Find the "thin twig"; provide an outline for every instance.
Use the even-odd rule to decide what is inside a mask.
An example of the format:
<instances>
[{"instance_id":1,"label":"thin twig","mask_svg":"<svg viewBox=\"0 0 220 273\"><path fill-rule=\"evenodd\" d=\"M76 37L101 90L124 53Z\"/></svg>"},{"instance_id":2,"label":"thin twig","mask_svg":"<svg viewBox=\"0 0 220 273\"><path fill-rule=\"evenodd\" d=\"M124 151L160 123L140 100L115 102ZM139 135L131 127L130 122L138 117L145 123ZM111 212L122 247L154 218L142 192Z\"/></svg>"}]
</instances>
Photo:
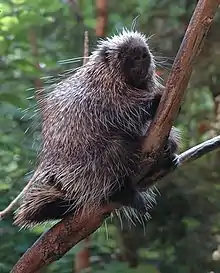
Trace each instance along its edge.
<instances>
[{"instance_id":1,"label":"thin twig","mask_svg":"<svg viewBox=\"0 0 220 273\"><path fill-rule=\"evenodd\" d=\"M12 201L4 210L0 211L0 220L1 220L11 213L13 210L17 205L20 200L26 191L30 188L31 184L29 181L28 183L23 189L16 197L16 198L12 200Z\"/></svg>"},{"instance_id":2,"label":"thin twig","mask_svg":"<svg viewBox=\"0 0 220 273\"><path fill-rule=\"evenodd\" d=\"M178 166L195 160L207 154L208 153L220 148L220 136L217 136L213 138L195 146L188 150L180 154L178 158L179 162Z\"/></svg>"},{"instance_id":3,"label":"thin twig","mask_svg":"<svg viewBox=\"0 0 220 273\"><path fill-rule=\"evenodd\" d=\"M88 62L89 52L89 44L88 31L85 31L84 34L84 55L83 64L86 64Z\"/></svg>"},{"instance_id":4,"label":"thin twig","mask_svg":"<svg viewBox=\"0 0 220 273\"><path fill-rule=\"evenodd\" d=\"M83 15L82 14L79 8L78 4L76 0L68 0L70 7L75 17L77 22L79 23L83 23L84 21Z\"/></svg>"}]
</instances>

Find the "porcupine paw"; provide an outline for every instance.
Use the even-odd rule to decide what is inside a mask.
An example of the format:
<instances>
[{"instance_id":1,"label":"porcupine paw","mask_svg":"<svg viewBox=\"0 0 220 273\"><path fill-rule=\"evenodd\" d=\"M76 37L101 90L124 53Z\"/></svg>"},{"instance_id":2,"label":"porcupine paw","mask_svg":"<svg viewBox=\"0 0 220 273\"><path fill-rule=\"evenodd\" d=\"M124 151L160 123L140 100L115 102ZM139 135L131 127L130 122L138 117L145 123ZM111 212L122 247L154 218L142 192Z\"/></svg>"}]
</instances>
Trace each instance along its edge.
<instances>
[{"instance_id":1,"label":"porcupine paw","mask_svg":"<svg viewBox=\"0 0 220 273\"><path fill-rule=\"evenodd\" d=\"M152 101L150 109L150 114L153 118L156 113L158 107L160 103L161 98L161 94L159 92L158 95L157 93ZM149 112L149 109L148 110Z\"/></svg>"},{"instance_id":2,"label":"porcupine paw","mask_svg":"<svg viewBox=\"0 0 220 273\"><path fill-rule=\"evenodd\" d=\"M168 142L164 148L163 157L161 159L161 163L163 166L163 168L169 169L176 168L174 167L178 166L179 161L178 156L175 152L177 151L177 144L172 140L168 139Z\"/></svg>"},{"instance_id":3,"label":"porcupine paw","mask_svg":"<svg viewBox=\"0 0 220 273\"><path fill-rule=\"evenodd\" d=\"M129 206L135 210L135 211L141 215L145 215L147 211L146 201L143 197L143 196L140 192L136 191L135 191L132 202L131 202Z\"/></svg>"},{"instance_id":4,"label":"porcupine paw","mask_svg":"<svg viewBox=\"0 0 220 273\"><path fill-rule=\"evenodd\" d=\"M110 200L111 202L115 202L127 207L133 208L136 212L142 214L140 215L144 215L146 212L147 211L146 206L146 200L144 199L142 194L134 188L130 179L131 178L127 178L121 188L114 192L115 193L111 195Z\"/></svg>"}]
</instances>

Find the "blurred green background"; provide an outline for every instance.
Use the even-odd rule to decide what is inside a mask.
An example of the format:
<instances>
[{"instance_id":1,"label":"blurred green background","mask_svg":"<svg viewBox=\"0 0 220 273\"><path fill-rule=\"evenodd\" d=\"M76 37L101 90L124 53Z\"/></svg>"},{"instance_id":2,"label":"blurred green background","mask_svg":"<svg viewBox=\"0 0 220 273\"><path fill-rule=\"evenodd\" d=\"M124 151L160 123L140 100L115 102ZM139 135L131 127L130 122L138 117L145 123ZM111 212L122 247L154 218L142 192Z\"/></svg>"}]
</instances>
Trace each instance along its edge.
<instances>
[{"instance_id":1,"label":"blurred green background","mask_svg":"<svg viewBox=\"0 0 220 273\"><path fill-rule=\"evenodd\" d=\"M27 182L31 171L33 170L37 152L40 144L38 115L34 95L34 89L49 85L62 73L67 73L81 64L81 60L75 62L59 63L59 61L83 55L84 30L89 30L90 50L94 48L98 36L113 34L124 26L130 28L135 17L139 15L136 28L149 36L154 35L150 40L151 48L158 60L158 72L166 79L197 1L191 0L132 0L122 1L110 0L105 7L105 1L75 0L5 0L0 3L0 161L0 210L4 208L20 191ZM90 272L128 273L132 272L163 273L197 273L220 272L220 264L218 260L218 235L220 231L220 163L220 152L214 152L182 168L164 179L158 185L160 193L157 198L157 205L150 211L152 218L143 226L137 226L130 230L125 223L122 231L119 220L109 221L89 238L89 250L81 243L70 251L59 261L38 272L56 273L81 272L79 263L87 263ZM220 133L220 17L218 13L200 56L195 66L181 112L176 123L183 133L183 150ZM41 226L31 230L20 230L12 225L12 217L8 217L0 223L0 273L7 273L25 251L48 227ZM103 7L105 28L98 24L99 17L98 6ZM52 78L40 79L51 75Z\"/></svg>"}]
</instances>

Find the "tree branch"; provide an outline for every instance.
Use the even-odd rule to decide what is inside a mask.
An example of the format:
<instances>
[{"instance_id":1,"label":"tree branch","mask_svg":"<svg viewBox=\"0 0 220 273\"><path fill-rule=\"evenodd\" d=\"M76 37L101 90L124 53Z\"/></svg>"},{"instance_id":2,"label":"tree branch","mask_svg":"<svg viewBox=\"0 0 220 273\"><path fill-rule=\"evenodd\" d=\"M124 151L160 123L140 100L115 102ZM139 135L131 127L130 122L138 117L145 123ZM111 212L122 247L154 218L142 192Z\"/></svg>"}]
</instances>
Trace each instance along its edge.
<instances>
[{"instance_id":1,"label":"tree branch","mask_svg":"<svg viewBox=\"0 0 220 273\"><path fill-rule=\"evenodd\" d=\"M179 109L186 87L187 87L192 70L192 66L196 56L200 53L202 47L208 31L211 25L216 11L220 3L220 0L200 0L198 3L190 22L176 57L166 84L166 88L154 119L149 129L144 145L143 150L148 153L157 153L162 147L169 133Z\"/></svg>"},{"instance_id":2,"label":"tree branch","mask_svg":"<svg viewBox=\"0 0 220 273\"><path fill-rule=\"evenodd\" d=\"M60 222L55 225L41 236L34 244L30 249L28 249L11 271L11 273L35 273L39 269L48 264L60 258L75 245L80 241L84 239L100 227L104 220L117 206L109 205L96 210L92 211L88 215L84 211L75 216L70 215Z\"/></svg>"},{"instance_id":3,"label":"tree branch","mask_svg":"<svg viewBox=\"0 0 220 273\"><path fill-rule=\"evenodd\" d=\"M58 223L40 237L30 249L28 249L11 271L11 273L34 273L44 266L49 264L54 261L59 259L76 244L91 234L101 226L106 217L118 207L116 204L110 204L99 208L91 212L89 215L81 212L77 216L70 215ZM220 147L220 135L210 140L204 142L190 149L179 155L179 159L180 165L196 159ZM162 173L160 178L168 174L170 171ZM150 181L149 185L154 183L155 181Z\"/></svg>"},{"instance_id":4,"label":"tree branch","mask_svg":"<svg viewBox=\"0 0 220 273\"><path fill-rule=\"evenodd\" d=\"M217 149L220 148L220 136L217 136L213 138L195 146L188 150L180 154L178 160L179 158L179 166L186 163L193 161L207 154L208 153Z\"/></svg>"},{"instance_id":5,"label":"tree branch","mask_svg":"<svg viewBox=\"0 0 220 273\"><path fill-rule=\"evenodd\" d=\"M197 5L189 24L180 47L175 59L169 76L167 81L165 90L162 96L161 101L154 119L151 124L143 145L143 151L146 153L147 161L138 177L135 178L135 182L140 179L143 183L155 167L155 164L157 164L158 154L163 147L177 114L192 72L192 66L196 58L199 54L201 50L208 31L212 23L216 11L220 3L220 0L200 0ZM141 185L140 180L137 184Z\"/></svg>"},{"instance_id":6,"label":"tree branch","mask_svg":"<svg viewBox=\"0 0 220 273\"><path fill-rule=\"evenodd\" d=\"M162 148L167 137L180 105L180 103L189 80L192 70L192 64L195 58L201 50L202 43L212 22L214 14L219 4L219 0L200 0L198 3L176 58L169 78L167 82L166 89L155 118L151 126L142 150L150 156L147 159L147 173L149 173L150 169L157 159L158 151ZM112 204L101 207L95 210L89 216L86 212L73 216L68 216L42 235L38 241L24 254L12 270L11 273L33 273L42 267L62 257L69 249L95 231L102 223L107 216L119 206ZM187 151L179 156L179 164L193 160L216 148L220 147L219 138L218 137L199 145ZM163 170L164 173L160 173L156 181L173 170ZM147 179L145 186L149 184Z\"/></svg>"}]
</instances>

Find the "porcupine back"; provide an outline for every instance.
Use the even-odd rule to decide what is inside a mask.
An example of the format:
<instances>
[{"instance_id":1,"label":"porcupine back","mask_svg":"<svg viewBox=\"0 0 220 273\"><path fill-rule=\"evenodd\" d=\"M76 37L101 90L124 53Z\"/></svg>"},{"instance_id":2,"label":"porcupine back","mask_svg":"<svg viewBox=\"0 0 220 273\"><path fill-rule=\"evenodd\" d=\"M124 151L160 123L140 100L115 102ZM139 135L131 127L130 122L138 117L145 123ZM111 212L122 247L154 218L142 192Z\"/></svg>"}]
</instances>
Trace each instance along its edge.
<instances>
[{"instance_id":1,"label":"porcupine back","mask_svg":"<svg viewBox=\"0 0 220 273\"><path fill-rule=\"evenodd\" d=\"M21 226L27 226L53 219L61 219L68 213L74 213L79 209L83 208L87 211L95 206L99 206L102 202L112 200L125 205L135 202L135 198L143 199L132 185L128 178L137 171L140 160L141 145L140 138L146 130L155 111L153 100L157 96L156 105L161 92L161 86L156 79L154 59L148 47L146 37L140 33L123 30L121 34L102 40L90 57L88 62L77 70L74 74L57 84L54 89L46 98L46 107L43 114L42 134L43 138L43 147L39 157L39 162L32 180L32 186L24 197L15 219L15 223ZM149 200L142 201L146 207Z\"/></svg>"}]
</instances>

